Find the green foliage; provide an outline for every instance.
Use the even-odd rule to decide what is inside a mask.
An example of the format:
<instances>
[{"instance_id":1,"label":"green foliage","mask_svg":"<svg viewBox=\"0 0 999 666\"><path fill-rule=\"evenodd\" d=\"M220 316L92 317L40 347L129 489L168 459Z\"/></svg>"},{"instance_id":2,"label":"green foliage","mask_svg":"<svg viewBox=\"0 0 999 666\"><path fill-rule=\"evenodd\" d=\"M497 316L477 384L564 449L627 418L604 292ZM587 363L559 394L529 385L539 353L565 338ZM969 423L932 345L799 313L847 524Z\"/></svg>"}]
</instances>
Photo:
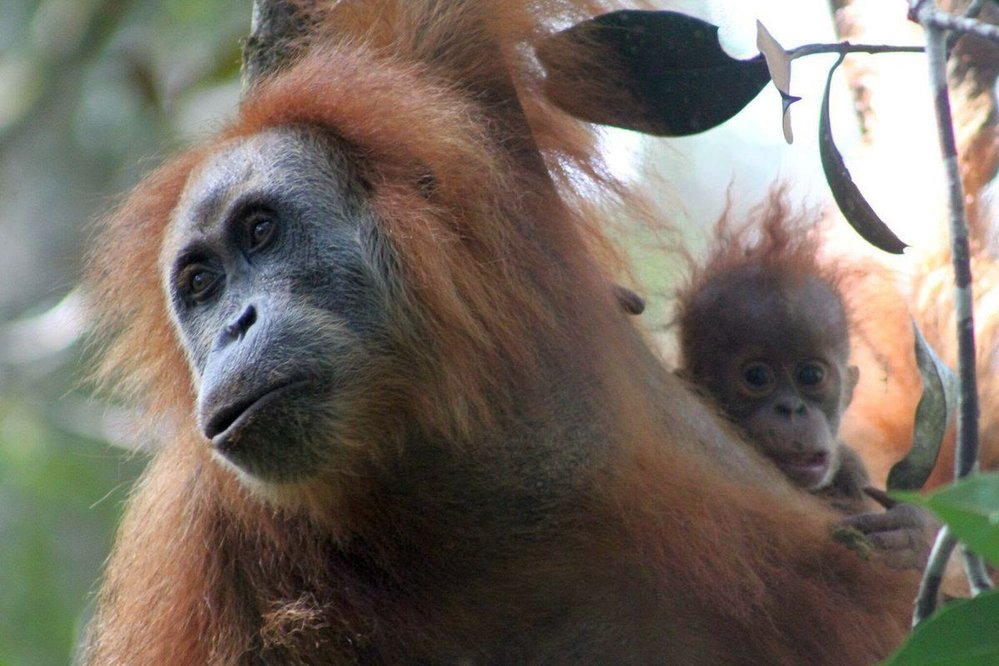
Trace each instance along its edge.
<instances>
[{"instance_id":1,"label":"green foliage","mask_svg":"<svg viewBox=\"0 0 999 666\"><path fill-rule=\"evenodd\" d=\"M921 666L925 665L976 666L999 663L999 591L993 591L972 599L953 602L919 625L907 641L885 665L890 666ZM943 488L927 495L905 492L892 493L892 497L926 507L947 523L955 535L976 552L984 556L993 564L999 564L999 474L991 473L971 476L954 485Z\"/></svg>"},{"instance_id":2,"label":"green foliage","mask_svg":"<svg viewBox=\"0 0 999 666\"><path fill-rule=\"evenodd\" d=\"M972 599L955 601L921 624L896 654L886 662L884 666L980 666L999 663L999 591L994 591Z\"/></svg>"},{"instance_id":3,"label":"green foliage","mask_svg":"<svg viewBox=\"0 0 999 666\"><path fill-rule=\"evenodd\" d=\"M39 665L68 663L85 615L85 610L107 553L127 490L142 465L142 459L126 459L127 454L102 443L71 435L49 426L50 416L42 405L20 402L0 404L0 535L0 616L0 663Z\"/></svg>"},{"instance_id":4,"label":"green foliage","mask_svg":"<svg viewBox=\"0 0 999 666\"><path fill-rule=\"evenodd\" d=\"M892 497L923 506L932 511L948 524L955 536L994 565L999 564L999 474L991 473L972 476L954 485L946 487L926 496L913 493L893 493Z\"/></svg>"}]
</instances>

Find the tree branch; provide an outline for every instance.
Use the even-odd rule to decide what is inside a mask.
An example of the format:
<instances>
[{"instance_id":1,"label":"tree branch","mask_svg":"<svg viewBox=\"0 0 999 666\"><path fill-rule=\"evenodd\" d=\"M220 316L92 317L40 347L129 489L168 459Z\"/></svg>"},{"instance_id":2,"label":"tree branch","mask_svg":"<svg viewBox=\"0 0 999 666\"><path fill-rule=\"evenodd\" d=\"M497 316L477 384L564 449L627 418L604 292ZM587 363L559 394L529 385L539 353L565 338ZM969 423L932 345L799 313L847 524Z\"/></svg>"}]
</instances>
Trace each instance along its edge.
<instances>
[{"instance_id":1,"label":"tree branch","mask_svg":"<svg viewBox=\"0 0 999 666\"><path fill-rule=\"evenodd\" d=\"M965 16L954 16L937 8L932 0L909 0L910 4L909 19L918 22L927 30L931 28L942 31L950 31L961 34L971 34L995 42L999 43L999 27L984 23Z\"/></svg>"},{"instance_id":2,"label":"tree branch","mask_svg":"<svg viewBox=\"0 0 999 666\"><path fill-rule=\"evenodd\" d=\"M952 553L957 544L957 539L952 536L948 527L944 526L939 532L930 554L917 596L913 616L912 625L916 626L931 615L935 609L938 596L946 567Z\"/></svg>"},{"instance_id":3,"label":"tree branch","mask_svg":"<svg viewBox=\"0 0 999 666\"><path fill-rule=\"evenodd\" d=\"M955 304L957 327L959 388L955 472L959 480L977 469L979 448L978 429L979 409L976 370L976 358L973 307L973 291L967 221L964 208L964 195L955 140L947 80L946 26L958 19L939 11L931 0L910 0L910 17L922 25L926 34L929 71L941 149L948 181L948 197L953 270L955 277ZM917 600L913 623L918 623L932 612L936 605L936 591L931 578L942 574L928 568ZM965 551L965 565L973 591L979 592L985 582L979 574L983 566L974 555ZM937 545L952 539L945 527L938 537ZM983 25L969 19L960 19L978 26ZM947 17L947 21L940 20L941 15ZM939 590L939 580L934 585ZM998 40L999 31L994 29Z\"/></svg>"},{"instance_id":4,"label":"tree branch","mask_svg":"<svg viewBox=\"0 0 999 666\"><path fill-rule=\"evenodd\" d=\"M966 546L962 546L961 550L962 554L965 573L973 596L977 596L992 589L992 584L983 558L968 550Z\"/></svg>"},{"instance_id":5,"label":"tree branch","mask_svg":"<svg viewBox=\"0 0 999 666\"><path fill-rule=\"evenodd\" d=\"M925 51L924 46L903 46L885 45L853 44L847 41L831 44L809 44L796 47L787 50L789 58L793 59L804 56L825 53L836 53L840 54L857 53L867 53L871 54L882 53L921 53Z\"/></svg>"},{"instance_id":6,"label":"tree branch","mask_svg":"<svg viewBox=\"0 0 999 666\"><path fill-rule=\"evenodd\" d=\"M963 13L963 17L967 19L977 19L984 7L987 0L972 0ZM952 32L947 35L947 49L948 57L959 39L962 35L958 32Z\"/></svg>"},{"instance_id":7,"label":"tree branch","mask_svg":"<svg viewBox=\"0 0 999 666\"><path fill-rule=\"evenodd\" d=\"M318 20L317 16L300 2L293 0L254 0L253 7L251 30L243 46L242 73L244 91L248 91L259 81L279 71L295 61L307 44L309 35Z\"/></svg>"}]
</instances>

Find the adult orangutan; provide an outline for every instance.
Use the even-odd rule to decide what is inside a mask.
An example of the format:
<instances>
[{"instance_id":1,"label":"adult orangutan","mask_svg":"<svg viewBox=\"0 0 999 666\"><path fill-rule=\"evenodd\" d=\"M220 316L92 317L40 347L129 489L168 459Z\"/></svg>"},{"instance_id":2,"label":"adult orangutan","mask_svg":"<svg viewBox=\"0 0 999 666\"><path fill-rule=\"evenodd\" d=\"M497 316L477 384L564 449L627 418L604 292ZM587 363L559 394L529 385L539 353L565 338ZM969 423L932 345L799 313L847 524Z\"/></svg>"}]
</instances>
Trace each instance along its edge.
<instances>
[{"instance_id":1,"label":"adult orangutan","mask_svg":"<svg viewBox=\"0 0 999 666\"><path fill-rule=\"evenodd\" d=\"M659 362L615 299L609 254L591 198L621 192L601 179L586 129L544 104L529 49L551 22L585 10L562 0L373 0L279 4L308 11L304 20L261 22L307 32L258 52L257 79L233 122L216 137L172 159L146 178L107 222L96 244L89 285L107 345L103 375L130 392L166 439L132 498L106 573L84 660L91 664L368 663L753 663L869 664L887 655L905 633L916 580L834 543L827 533L835 514L788 482ZM270 67L273 54L287 54L294 64Z\"/></svg>"}]
</instances>

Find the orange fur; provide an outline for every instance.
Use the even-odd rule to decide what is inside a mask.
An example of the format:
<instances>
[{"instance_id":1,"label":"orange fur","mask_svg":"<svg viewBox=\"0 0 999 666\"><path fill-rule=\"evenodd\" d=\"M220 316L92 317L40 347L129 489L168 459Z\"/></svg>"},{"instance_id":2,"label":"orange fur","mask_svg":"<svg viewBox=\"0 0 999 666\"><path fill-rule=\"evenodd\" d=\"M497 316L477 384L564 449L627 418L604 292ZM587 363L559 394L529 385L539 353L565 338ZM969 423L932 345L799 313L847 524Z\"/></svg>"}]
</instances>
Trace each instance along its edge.
<instances>
[{"instance_id":1,"label":"orange fur","mask_svg":"<svg viewBox=\"0 0 999 666\"><path fill-rule=\"evenodd\" d=\"M786 483L695 395L661 366L608 290L615 259L589 198L623 192L604 178L588 137L576 123L546 108L526 50L548 22L578 12L569 1L338 2L302 61L255 88L236 121L216 139L173 160L145 180L106 223L95 252L89 284L108 349L103 371L142 405L169 439L136 489L107 570L87 655L90 664L610 662L867 664L885 656L904 635L915 580L863 559L829 539L830 512ZM408 381L389 394L394 421L371 421L356 442L354 475L307 481L260 498L215 461L193 423L191 380L176 336L169 325L157 268L163 239L186 179L205 158L242 137L283 124L309 124L347 140L370 188L381 231L399 258L388 305L403 337L412 321L431 334L430 344L415 340ZM428 170L434 177L429 193L420 186Z\"/></svg>"}]
</instances>

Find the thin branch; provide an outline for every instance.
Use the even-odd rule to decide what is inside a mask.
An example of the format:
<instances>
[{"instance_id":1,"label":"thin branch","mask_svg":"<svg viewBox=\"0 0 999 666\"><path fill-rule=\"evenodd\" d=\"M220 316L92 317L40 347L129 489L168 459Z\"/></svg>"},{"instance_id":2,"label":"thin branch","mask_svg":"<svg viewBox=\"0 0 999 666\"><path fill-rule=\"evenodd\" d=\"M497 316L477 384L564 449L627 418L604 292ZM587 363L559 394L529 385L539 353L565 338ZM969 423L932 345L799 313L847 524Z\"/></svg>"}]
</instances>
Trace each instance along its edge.
<instances>
[{"instance_id":1,"label":"thin branch","mask_svg":"<svg viewBox=\"0 0 999 666\"><path fill-rule=\"evenodd\" d=\"M943 31L952 31L959 34L970 34L991 41L999 43L999 27L985 23L963 16L954 16L937 8L931 0L909 0L910 4L909 18L920 23L927 29L932 28Z\"/></svg>"},{"instance_id":2,"label":"thin branch","mask_svg":"<svg viewBox=\"0 0 999 666\"><path fill-rule=\"evenodd\" d=\"M882 53L921 53L925 51L924 46L905 46L885 45L853 44L848 41L830 44L808 44L786 50L789 58L793 59L804 56L825 53L836 53L840 54L857 53L867 53L871 54Z\"/></svg>"},{"instance_id":3,"label":"thin branch","mask_svg":"<svg viewBox=\"0 0 999 666\"><path fill-rule=\"evenodd\" d=\"M976 359L973 308L973 292L967 222L964 207L964 195L957 154L947 83L946 29L938 19L940 13L931 0L910 0L910 17L920 22L926 34L929 71L941 149L948 181L948 197L953 269L955 277L955 305L957 325L959 390L955 473L959 480L978 468L978 427L979 409L976 372ZM925 596L933 587L931 577L940 574L928 568L917 599L914 623L921 621L936 607L936 594ZM977 575L980 567L974 556L966 553L965 562L973 590L985 582ZM938 544L949 535L945 527L938 537Z\"/></svg>"},{"instance_id":4,"label":"thin branch","mask_svg":"<svg viewBox=\"0 0 999 666\"><path fill-rule=\"evenodd\" d=\"M317 19L303 4L289 0L254 0L250 33L243 45L242 68L244 92L261 80L289 65L305 47Z\"/></svg>"},{"instance_id":5,"label":"thin branch","mask_svg":"<svg viewBox=\"0 0 999 666\"><path fill-rule=\"evenodd\" d=\"M965 545L961 549L965 573L973 596L977 596L992 589L992 584L983 558L967 549Z\"/></svg>"},{"instance_id":6,"label":"thin branch","mask_svg":"<svg viewBox=\"0 0 999 666\"><path fill-rule=\"evenodd\" d=\"M915 604L912 622L914 627L930 616L936 608L936 603L946 567L952 553L957 544L956 538L952 536L948 527L944 526L939 532L930 554L927 566L923 576Z\"/></svg>"},{"instance_id":7,"label":"thin branch","mask_svg":"<svg viewBox=\"0 0 999 666\"><path fill-rule=\"evenodd\" d=\"M966 8L962 16L967 19L977 19L984 7L987 0L972 0ZM955 45L962 35L958 32L952 32L947 35L946 45L948 57L949 57Z\"/></svg>"},{"instance_id":8,"label":"thin branch","mask_svg":"<svg viewBox=\"0 0 999 666\"><path fill-rule=\"evenodd\" d=\"M996 3L996 0L972 0L964 11L963 16L972 19L977 19L984 7L989 2Z\"/></svg>"},{"instance_id":9,"label":"thin branch","mask_svg":"<svg viewBox=\"0 0 999 666\"><path fill-rule=\"evenodd\" d=\"M959 395L956 478L963 478L976 469L978 464L978 427L979 409L977 393L975 334L973 312L973 291L967 221L965 216L963 184L961 178L948 93L943 30L931 24L926 26L928 42L928 53L942 155L945 163L949 188L949 210L953 268L955 276L955 305L957 318Z\"/></svg>"}]
</instances>

